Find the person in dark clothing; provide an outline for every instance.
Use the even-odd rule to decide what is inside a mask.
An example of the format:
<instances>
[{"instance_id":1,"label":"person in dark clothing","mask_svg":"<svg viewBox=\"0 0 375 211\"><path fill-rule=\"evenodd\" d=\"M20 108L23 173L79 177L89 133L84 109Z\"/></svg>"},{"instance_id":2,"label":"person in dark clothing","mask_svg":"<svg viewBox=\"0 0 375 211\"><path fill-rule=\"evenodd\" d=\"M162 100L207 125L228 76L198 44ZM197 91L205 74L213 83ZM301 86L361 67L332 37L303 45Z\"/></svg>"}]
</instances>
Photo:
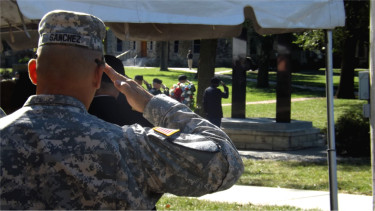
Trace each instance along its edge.
<instances>
[{"instance_id":1,"label":"person in dark clothing","mask_svg":"<svg viewBox=\"0 0 375 211\"><path fill-rule=\"evenodd\" d=\"M153 125L142 116L142 113L133 110L127 101L126 97L121 93L114 87L112 82L106 74L103 74L100 89L97 91L88 111L89 113L94 115L104 120L121 126L126 125L131 125L137 123L145 127L153 127ZM115 70L122 75L126 76L124 68L122 61L111 55L105 55L104 57L107 64L108 64Z\"/></svg>"},{"instance_id":2,"label":"person in dark clothing","mask_svg":"<svg viewBox=\"0 0 375 211\"><path fill-rule=\"evenodd\" d=\"M119 91L115 88L112 82L109 77L105 74L102 75L100 88L96 91L95 96L88 110L89 113L96 116L101 119L121 126L127 122L123 121L127 118L122 118L116 111L120 110L117 101L119 95ZM121 65L118 65L114 56L106 55L104 57L108 64L120 74L124 75L124 69L120 60Z\"/></svg>"},{"instance_id":3,"label":"person in dark clothing","mask_svg":"<svg viewBox=\"0 0 375 211\"><path fill-rule=\"evenodd\" d=\"M14 108L14 110L16 110L22 107L26 101L31 95L35 95L36 91L36 85L32 84L29 78L28 72L25 70L21 70L23 71L18 72L18 78L16 77L14 81L15 81L15 85L13 93L11 98L12 108Z\"/></svg>"},{"instance_id":4,"label":"person in dark clothing","mask_svg":"<svg viewBox=\"0 0 375 211\"><path fill-rule=\"evenodd\" d=\"M143 84L145 84L147 88L145 89L148 90L149 90L153 87L145 80L144 79L142 75L136 75L134 79L137 83L143 87Z\"/></svg>"},{"instance_id":5,"label":"person in dark clothing","mask_svg":"<svg viewBox=\"0 0 375 211\"><path fill-rule=\"evenodd\" d=\"M117 98L119 94L117 90L110 81L105 81L105 79L103 79L106 75L103 74L101 85L100 89L98 89L92 102L89 108L88 112L93 115L97 116L97 117L106 121L109 122L116 124L120 126L124 125L124 119L123 119L116 113L119 109L117 102Z\"/></svg>"},{"instance_id":6,"label":"person in dark clothing","mask_svg":"<svg viewBox=\"0 0 375 211\"><path fill-rule=\"evenodd\" d=\"M211 79L211 86L207 88L204 92L203 101L203 105L204 111L206 114L209 121L219 127L221 126L221 118L223 117L222 106L221 104L222 98L228 98L229 94L228 87L221 80L216 77L215 77ZM224 91L223 93L218 87L220 84L220 82L223 85Z\"/></svg>"},{"instance_id":7,"label":"person in dark clothing","mask_svg":"<svg viewBox=\"0 0 375 211\"><path fill-rule=\"evenodd\" d=\"M169 88L167 87L163 84L162 85L162 80L158 79L159 78L154 78L153 81L153 88L149 89L149 92L154 95L163 94L167 95L168 97L169 95ZM163 88L163 91L161 91L161 88Z\"/></svg>"}]
</instances>

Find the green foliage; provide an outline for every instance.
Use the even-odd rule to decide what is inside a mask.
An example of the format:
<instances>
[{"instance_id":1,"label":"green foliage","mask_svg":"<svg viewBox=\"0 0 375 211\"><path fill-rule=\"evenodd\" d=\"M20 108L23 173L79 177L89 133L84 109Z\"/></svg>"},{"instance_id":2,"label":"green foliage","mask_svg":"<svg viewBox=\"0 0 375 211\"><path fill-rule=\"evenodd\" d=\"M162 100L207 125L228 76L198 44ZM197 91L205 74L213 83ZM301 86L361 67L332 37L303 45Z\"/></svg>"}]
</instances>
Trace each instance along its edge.
<instances>
[{"instance_id":1,"label":"green foliage","mask_svg":"<svg viewBox=\"0 0 375 211\"><path fill-rule=\"evenodd\" d=\"M336 144L337 152L340 155L350 156L357 157L370 157L370 127L368 119L364 118L361 111L361 108L353 108L345 111L338 119L335 125Z\"/></svg>"},{"instance_id":2,"label":"green foliage","mask_svg":"<svg viewBox=\"0 0 375 211\"><path fill-rule=\"evenodd\" d=\"M0 74L3 79L11 79L12 77L12 73L14 71L10 68L0 68Z\"/></svg>"},{"instance_id":3,"label":"green foliage","mask_svg":"<svg viewBox=\"0 0 375 211\"><path fill-rule=\"evenodd\" d=\"M312 31L308 31L301 33L294 33L294 35L296 38L296 40L292 42L305 50L320 50L324 49L324 31L322 30L310 30Z\"/></svg>"},{"instance_id":4,"label":"green foliage","mask_svg":"<svg viewBox=\"0 0 375 211\"><path fill-rule=\"evenodd\" d=\"M18 60L18 63L21 64L27 64L29 62L30 58L26 56L27 57L24 57Z\"/></svg>"}]
</instances>

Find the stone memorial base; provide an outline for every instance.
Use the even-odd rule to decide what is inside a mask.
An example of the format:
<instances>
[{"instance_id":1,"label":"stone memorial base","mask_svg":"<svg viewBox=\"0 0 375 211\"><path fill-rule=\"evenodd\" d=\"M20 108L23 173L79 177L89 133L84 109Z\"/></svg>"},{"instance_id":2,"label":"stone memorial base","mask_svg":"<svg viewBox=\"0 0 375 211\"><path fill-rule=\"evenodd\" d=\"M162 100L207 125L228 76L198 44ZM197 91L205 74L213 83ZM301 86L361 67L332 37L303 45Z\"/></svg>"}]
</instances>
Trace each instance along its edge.
<instances>
[{"instance_id":1,"label":"stone memorial base","mask_svg":"<svg viewBox=\"0 0 375 211\"><path fill-rule=\"evenodd\" d=\"M293 120L289 123L276 123L276 120L271 118L248 118L244 119L228 118L223 118L222 121L221 127L228 135L232 140L238 149L272 150L293 150L319 146L325 146L324 140L321 139L319 134L320 130L311 126L312 122Z\"/></svg>"}]
</instances>

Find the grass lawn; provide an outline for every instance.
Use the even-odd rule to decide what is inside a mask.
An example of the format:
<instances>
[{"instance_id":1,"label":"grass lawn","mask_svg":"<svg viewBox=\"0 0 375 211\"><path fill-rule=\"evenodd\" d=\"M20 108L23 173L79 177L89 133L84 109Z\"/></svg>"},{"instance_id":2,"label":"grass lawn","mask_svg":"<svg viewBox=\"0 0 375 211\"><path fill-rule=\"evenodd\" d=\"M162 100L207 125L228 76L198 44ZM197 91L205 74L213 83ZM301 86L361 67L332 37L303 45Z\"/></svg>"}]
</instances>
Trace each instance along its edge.
<instances>
[{"instance_id":1,"label":"grass lawn","mask_svg":"<svg viewBox=\"0 0 375 211\"><path fill-rule=\"evenodd\" d=\"M240 185L247 185L299 189L314 190L329 191L328 174L328 166L326 162L310 162L288 161L256 160L244 159L245 171L237 183ZM343 161L338 161L337 166L338 191L341 193L368 195L372 195L370 160L366 160L358 159L359 160Z\"/></svg>"},{"instance_id":2,"label":"grass lawn","mask_svg":"<svg viewBox=\"0 0 375 211\"><path fill-rule=\"evenodd\" d=\"M317 87L321 87L324 88L326 83L325 68L322 68L318 70L304 70L300 72L296 73L292 73L292 82L293 84L309 86ZM333 79L334 87L337 88L339 84L340 76L340 69L333 69ZM357 68L355 71L354 86L357 91L358 88L358 72L366 70L367 69L363 69ZM256 71L254 72L248 72L247 75L248 78L256 79L257 77L257 73ZM270 81L276 81L276 72L269 72L269 77Z\"/></svg>"},{"instance_id":3,"label":"grass lawn","mask_svg":"<svg viewBox=\"0 0 375 211\"><path fill-rule=\"evenodd\" d=\"M295 120L310 121L312 122L314 127L316 127L320 129L324 129L327 125L327 115L326 98L319 98L317 99L312 99L304 101L292 102L291 105L291 118ZM256 118L261 117L276 118L276 103L270 103L268 104L258 104L246 105L246 118ZM335 120L342 115L344 111L350 109L350 108L361 109L363 104L367 103L367 101L361 100L334 99L334 116ZM224 117L231 117L231 106L223 106Z\"/></svg>"},{"instance_id":4,"label":"grass lawn","mask_svg":"<svg viewBox=\"0 0 375 211\"><path fill-rule=\"evenodd\" d=\"M244 205L235 203L211 202L212 201L200 200L193 198L185 197L163 196L158 202L156 206L157 210L250 210L261 211L265 210L274 211L278 210L279 211L286 210L284 211L297 210L304 210L302 209L290 206L266 206L247 204Z\"/></svg>"},{"instance_id":5,"label":"grass lawn","mask_svg":"<svg viewBox=\"0 0 375 211\"><path fill-rule=\"evenodd\" d=\"M177 70L164 71L160 71L159 68L137 67L124 67L126 68L125 72L129 77L134 78L135 75L142 75L147 82L151 83L154 78L158 78L162 80L164 84L168 87L170 87L178 81L177 79L179 75L184 74L188 77L188 80L192 81L198 89L198 83L197 79L194 79L195 73L190 73ZM268 100L272 100L276 99L276 94L275 85L271 85L270 88L264 89L256 88L256 83L252 82L248 82L246 90L246 102L252 102ZM326 94L323 92L313 92L308 90L293 88L292 93L292 98L309 97L322 97ZM232 90L232 83L231 79L222 78L230 90ZM230 91L228 99L223 99L223 104L231 103L232 99L232 95ZM226 70L229 68L217 68L216 72ZM219 87L223 90L221 86Z\"/></svg>"}]
</instances>

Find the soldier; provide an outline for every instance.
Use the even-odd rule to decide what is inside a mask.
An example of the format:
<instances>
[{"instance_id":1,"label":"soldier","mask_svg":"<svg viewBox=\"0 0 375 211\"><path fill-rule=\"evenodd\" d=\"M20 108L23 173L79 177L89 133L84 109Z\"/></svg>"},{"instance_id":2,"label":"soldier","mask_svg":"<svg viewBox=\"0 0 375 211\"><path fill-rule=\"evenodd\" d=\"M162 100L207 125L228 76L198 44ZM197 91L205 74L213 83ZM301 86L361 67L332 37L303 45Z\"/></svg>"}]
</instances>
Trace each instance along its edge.
<instances>
[{"instance_id":1,"label":"soldier","mask_svg":"<svg viewBox=\"0 0 375 211\"><path fill-rule=\"evenodd\" d=\"M29 77L37 87L36 95L30 97L21 109L0 119L1 185L1 209L152 209L163 194L168 192L176 195L197 196L226 189L232 186L243 172L243 166L240 156L228 136L221 130L194 113L186 106L164 95L153 96L135 82L117 73L103 61L102 44L105 34L105 25L100 19L88 14L58 10L47 13L41 20L38 28L40 36L36 58L29 61ZM121 92L126 95L129 104L157 127L152 129L135 124L121 127L104 121L92 115L88 114L87 110L100 83L103 70Z\"/></svg>"},{"instance_id":2,"label":"soldier","mask_svg":"<svg viewBox=\"0 0 375 211\"><path fill-rule=\"evenodd\" d=\"M219 78L215 77L214 76L211 80L211 86L205 89L203 96L203 108L208 120L212 123L219 127L221 126L221 118L223 117L222 106L222 98L228 98L229 94L229 90L225 83L220 80ZM224 93L217 87L221 84L224 89Z\"/></svg>"},{"instance_id":3,"label":"soldier","mask_svg":"<svg viewBox=\"0 0 375 211\"><path fill-rule=\"evenodd\" d=\"M154 95L163 94L167 95L168 97L169 95L169 88L165 86L162 82L163 81L157 78L154 78L153 81L153 87L150 89L149 90L150 93ZM161 89L162 87L163 91L162 93Z\"/></svg>"}]
</instances>

